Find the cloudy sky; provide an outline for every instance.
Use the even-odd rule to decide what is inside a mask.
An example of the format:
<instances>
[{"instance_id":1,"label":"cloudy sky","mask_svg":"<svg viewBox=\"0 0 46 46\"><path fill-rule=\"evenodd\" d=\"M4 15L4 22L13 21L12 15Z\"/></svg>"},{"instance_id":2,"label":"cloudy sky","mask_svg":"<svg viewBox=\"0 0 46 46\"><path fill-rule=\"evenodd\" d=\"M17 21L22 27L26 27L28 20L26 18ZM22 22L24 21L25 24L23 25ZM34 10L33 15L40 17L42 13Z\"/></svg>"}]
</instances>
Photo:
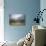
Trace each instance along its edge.
<instances>
[{"instance_id":1,"label":"cloudy sky","mask_svg":"<svg viewBox=\"0 0 46 46\"><path fill-rule=\"evenodd\" d=\"M13 14L13 16L12 14L10 18L13 19L18 20L19 19L20 20L25 18L24 14Z\"/></svg>"}]
</instances>

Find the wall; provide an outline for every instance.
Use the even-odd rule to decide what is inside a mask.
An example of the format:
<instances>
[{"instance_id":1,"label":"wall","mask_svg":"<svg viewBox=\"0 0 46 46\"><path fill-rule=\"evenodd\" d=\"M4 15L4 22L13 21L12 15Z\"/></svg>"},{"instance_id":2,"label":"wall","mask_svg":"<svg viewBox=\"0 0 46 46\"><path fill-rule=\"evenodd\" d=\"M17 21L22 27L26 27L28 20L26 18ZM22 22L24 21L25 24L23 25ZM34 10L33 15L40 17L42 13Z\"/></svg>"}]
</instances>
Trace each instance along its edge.
<instances>
[{"instance_id":1,"label":"wall","mask_svg":"<svg viewBox=\"0 0 46 46\"><path fill-rule=\"evenodd\" d=\"M38 12L40 8L40 0L4 0L5 4L4 2L4 27L5 25L4 30L5 40L10 41L17 41L21 38L25 36L29 31L31 31L34 17L38 16L34 13L37 12ZM26 25L25 26L21 26L17 27L18 26L12 27L9 25L9 14L15 14L16 13L21 13L25 14L26 18Z\"/></svg>"},{"instance_id":2,"label":"wall","mask_svg":"<svg viewBox=\"0 0 46 46\"><path fill-rule=\"evenodd\" d=\"M44 9L46 9L46 0L41 0L40 3L40 7L41 11ZM43 18L43 23L41 20L40 25L45 26L46 26L46 19L45 21L46 17L46 11L44 11L42 16Z\"/></svg>"}]
</instances>

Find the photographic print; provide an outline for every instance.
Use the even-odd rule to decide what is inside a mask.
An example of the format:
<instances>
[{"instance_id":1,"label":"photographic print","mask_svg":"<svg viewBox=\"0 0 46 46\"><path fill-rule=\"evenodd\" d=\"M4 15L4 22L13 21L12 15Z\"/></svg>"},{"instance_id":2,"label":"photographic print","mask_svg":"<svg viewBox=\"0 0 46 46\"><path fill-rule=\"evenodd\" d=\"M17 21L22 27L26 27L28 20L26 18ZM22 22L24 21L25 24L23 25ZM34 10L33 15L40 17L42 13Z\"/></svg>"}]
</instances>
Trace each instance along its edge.
<instances>
[{"instance_id":1,"label":"photographic print","mask_svg":"<svg viewBox=\"0 0 46 46\"><path fill-rule=\"evenodd\" d=\"M12 14L14 15L10 15L9 18L9 24L13 26L18 26L25 25L25 15L23 14Z\"/></svg>"}]
</instances>

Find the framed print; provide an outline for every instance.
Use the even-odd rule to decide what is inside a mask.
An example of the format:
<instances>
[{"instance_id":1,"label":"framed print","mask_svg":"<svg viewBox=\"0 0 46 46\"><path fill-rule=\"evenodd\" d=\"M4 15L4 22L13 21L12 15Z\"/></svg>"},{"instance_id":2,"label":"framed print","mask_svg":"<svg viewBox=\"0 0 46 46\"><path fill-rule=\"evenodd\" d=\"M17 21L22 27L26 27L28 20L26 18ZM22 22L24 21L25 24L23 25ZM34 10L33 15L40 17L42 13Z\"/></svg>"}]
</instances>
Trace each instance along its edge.
<instances>
[{"instance_id":1,"label":"framed print","mask_svg":"<svg viewBox=\"0 0 46 46\"><path fill-rule=\"evenodd\" d=\"M9 18L9 24L13 26L20 26L25 25L25 15L23 14L12 14L14 15L10 15Z\"/></svg>"}]
</instances>

